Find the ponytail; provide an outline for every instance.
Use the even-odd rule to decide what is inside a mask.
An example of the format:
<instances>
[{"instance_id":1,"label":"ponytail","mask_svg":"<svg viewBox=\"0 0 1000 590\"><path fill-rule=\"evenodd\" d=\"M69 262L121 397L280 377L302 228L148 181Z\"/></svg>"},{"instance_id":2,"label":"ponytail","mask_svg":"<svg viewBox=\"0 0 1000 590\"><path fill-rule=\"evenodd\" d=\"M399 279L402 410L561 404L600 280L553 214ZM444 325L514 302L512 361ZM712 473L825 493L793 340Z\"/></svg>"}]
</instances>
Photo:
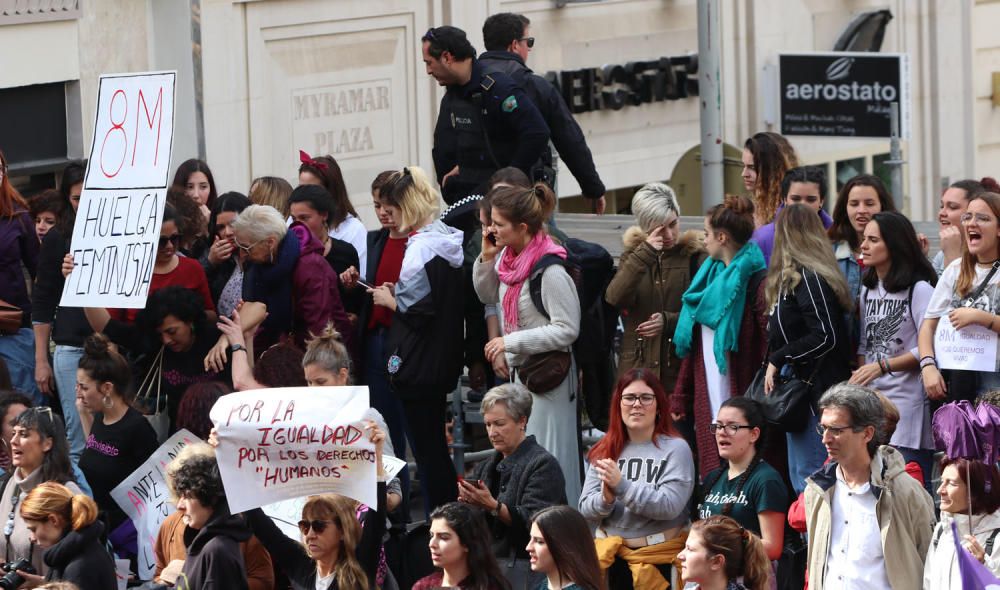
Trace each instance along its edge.
<instances>
[{"instance_id":1,"label":"ponytail","mask_svg":"<svg viewBox=\"0 0 1000 590\"><path fill-rule=\"evenodd\" d=\"M771 568L765 547L761 538L743 528L744 542L744 566L743 571L744 585L750 590L766 590L770 587L769 582L771 574Z\"/></svg>"},{"instance_id":2,"label":"ponytail","mask_svg":"<svg viewBox=\"0 0 1000 590\"><path fill-rule=\"evenodd\" d=\"M76 494L71 499L71 526L74 531L78 531L92 524L97 520L98 510L96 503L90 498L82 494Z\"/></svg>"},{"instance_id":3,"label":"ponytail","mask_svg":"<svg viewBox=\"0 0 1000 590\"><path fill-rule=\"evenodd\" d=\"M350 374L351 368L351 358L339 332L334 327L332 323L326 326L321 334L315 335L306 344L306 350L301 363L302 368L315 364L325 370L335 374L346 368Z\"/></svg>"},{"instance_id":4,"label":"ponytail","mask_svg":"<svg viewBox=\"0 0 1000 590\"><path fill-rule=\"evenodd\" d=\"M54 514L60 517L64 523L64 527L78 531L94 523L97 519L98 511L96 503L90 498L82 494L76 494L66 486L50 481L38 485L30 492L21 504L20 513L23 519L29 521L46 521L49 516Z\"/></svg>"},{"instance_id":5,"label":"ponytail","mask_svg":"<svg viewBox=\"0 0 1000 590\"><path fill-rule=\"evenodd\" d=\"M543 230L545 222L549 219L556 206L556 198L551 188L545 183L539 182L532 187L528 188L513 186L499 186L491 190L487 196L493 208L499 210L511 223L516 224L524 223L527 227L529 233L533 235Z\"/></svg>"},{"instance_id":6,"label":"ponytail","mask_svg":"<svg viewBox=\"0 0 1000 590\"><path fill-rule=\"evenodd\" d=\"M734 580L742 577L748 590L768 590L770 586L770 562L761 539L740 525L733 519L727 516L715 516L696 522L692 525L691 532L700 535L705 548L710 554L723 556L724 560L725 574L728 580Z\"/></svg>"}]
</instances>

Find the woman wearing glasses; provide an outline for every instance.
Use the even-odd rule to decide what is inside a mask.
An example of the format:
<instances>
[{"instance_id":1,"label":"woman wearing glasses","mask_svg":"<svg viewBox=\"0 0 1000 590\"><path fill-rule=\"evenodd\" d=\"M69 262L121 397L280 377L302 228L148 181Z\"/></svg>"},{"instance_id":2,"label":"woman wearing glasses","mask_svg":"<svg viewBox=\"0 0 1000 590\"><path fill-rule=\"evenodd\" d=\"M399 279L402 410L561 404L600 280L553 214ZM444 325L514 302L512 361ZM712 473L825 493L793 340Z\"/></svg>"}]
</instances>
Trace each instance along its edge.
<instances>
[{"instance_id":1,"label":"woman wearing glasses","mask_svg":"<svg viewBox=\"0 0 1000 590\"><path fill-rule=\"evenodd\" d=\"M0 538L0 556L6 564L23 558L30 561L39 575L29 578L36 584L41 582L47 569L43 561L43 551L32 542L29 531L19 509L26 496L42 482L55 482L65 485L76 494L83 493L74 481L66 436L60 419L47 407L37 407L24 410L13 423L13 436L9 441L12 465L12 470L0 477L0 522L4 523L3 534Z\"/></svg>"},{"instance_id":2,"label":"woman wearing glasses","mask_svg":"<svg viewBox=\"0 0 1000 590\"><path fill-rule=\"evenodd\" d=\"M952 371L952 388L945 383L938 366L935 347L935 336L940 324L950 325L954 330L966 333L974 331L1000 332L1000 318L996 317L1000 309L1000 242L1000 194L985 192L972 198L965 213L961 217L966 244L962 257L952 262L943 272L928 305L919 335L919 365L926 394L933 400L975 399L977 395L1000 386L1000 373L995 372L996 359L985 359L991 370L966 372L966 387L955 387L957 371Z\"/></svg>"},{"instance_id":3,"label":"woman wearing glasses","mask_svg":"<svg viewBox=\"0 0 1000 590\"><path fill-rule=\"evenodd\" d=\"M629 369L619 380L613 394L608 432L591 450L588 456L589 466L579 505L581 514L597 526L595 543L602 568L609 569L609 587L618 589L662 587L670 580L670 567L683 547L687 535L688 505L694 486L694 466L690 447L674 428L662 384L652 371L641 369ZM642 564L656 566L645 569Z\"/></svg>"},{"instance_id":4,"label":"woman wearing glasses","mask_svg":"<svg viewBox=\"0 0 1000 590\"><path fill-rule=\"evenodd\" d=\"M302 536L301 544L287 537L260 508L244 513L253 532L291 583L293 590L375 590L381 553L382 539L386 529L386 483L382 460L386 434L374 421L367 421L366 428L369 438L375 445L376 457L378 507L376 511L367 511L361 524L355 517L356 501L336 494L310 496L303 507L302 518L298 523Z\"/></svg>"},{"instance_id":5,"label":"woman wearing glasses","mask_svg":"<svg viewBox=\"0 0 1000 590\"><path fill-rule=\"evenodd\" d=\"M760 453L764 440L766 424L759 402L743 397L734 397L723 403L714 422L708 426L716 439L718 452L723 460L722 466L706 474L702 483L704 494L698 505L698 517L703 520L715 515L731 516L740 525L762 539L769 560L778 560L782 554L785 520L789 502L787 487L778 472L764 461Z\"/></svg>"}]
</instances>

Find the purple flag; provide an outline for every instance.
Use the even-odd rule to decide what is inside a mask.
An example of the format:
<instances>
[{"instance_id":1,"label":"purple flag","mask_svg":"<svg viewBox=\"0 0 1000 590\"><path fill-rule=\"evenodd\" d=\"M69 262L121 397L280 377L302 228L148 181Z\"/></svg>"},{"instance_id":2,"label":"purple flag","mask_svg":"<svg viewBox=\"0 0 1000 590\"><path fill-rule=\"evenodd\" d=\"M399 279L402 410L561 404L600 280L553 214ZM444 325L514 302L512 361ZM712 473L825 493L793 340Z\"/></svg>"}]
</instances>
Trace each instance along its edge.
<instances>
[{"instance_id":1,"label":"purple flag","mask_svg":"<svg viewBox=\"0 0 1000 590\"><path fill-rule=\"evenodd\" d=\"M962 586L962 590L1000 590L1000 579L996 578L984 565L977 560L962 546L955 522L951 523Z\"/></svg>"}]
</instances>

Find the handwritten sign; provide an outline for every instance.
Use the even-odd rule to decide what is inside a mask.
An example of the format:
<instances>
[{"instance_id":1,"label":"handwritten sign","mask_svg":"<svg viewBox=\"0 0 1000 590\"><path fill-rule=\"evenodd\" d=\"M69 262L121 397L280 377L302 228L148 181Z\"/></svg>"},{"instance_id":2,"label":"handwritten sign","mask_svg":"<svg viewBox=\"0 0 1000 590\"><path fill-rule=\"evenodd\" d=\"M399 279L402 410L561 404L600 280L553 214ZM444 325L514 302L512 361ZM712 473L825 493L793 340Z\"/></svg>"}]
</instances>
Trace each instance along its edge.
<instances>
[{"instance_id":1,"label":"handwritten sign","mask_svg":"<svg viewBox=\"0 0 1000 590\"><path fill-rule=\"evenodd\" d=\"M158 532L163 521L176 510L171 500L165 477L166 467L179 453L186 446L203 441L187 430L182 429L173 435L134 472L111 491L111 497L125 512L132 519L138 534L138 575L143 580L152 580L156 563L153 549Z\"/></svg>"},{"instance_id":2,"label":"handwritten sign","mask_svg":"<svg viewBox=\"0 0 1000 590\"><path fill-rule=\"evenodd\" d=\"M953 327L947 315L940 317L935 334L935 345L934 352L940 368L990 372L996 371L997 359L997 334L983 326L973 325L957 330Z\"/></svg>"},{"instance_id":3,"label":"handwritten sign","mask_svg":"<svg viewBox=\"0 0 1000 590\"><path fill-rule=\"evenodd\" d=\"M175 72L101 76L94 136L72 239L72 252L76 265L65 283L60 305L133 308L144 308L152 275L169 178L174 118Z\"/></svg>"},{"instance_id":4,"label":"handwritten sign","mask_svg":"<svg viewBox=\"0 0 1000 590\"><path fill-rule=\"evenodd\" d=\"M245 391L222 396L211 409L210 416L218 432L219 444L217 451L219 466L231 511L239 512L285 500L313 494L336 493L348 496L371 506L376 506L376 460L374 446L368 439L363 422L369 416L368 387L306 388L302 387Z\"/></svg>"}]
</instances>

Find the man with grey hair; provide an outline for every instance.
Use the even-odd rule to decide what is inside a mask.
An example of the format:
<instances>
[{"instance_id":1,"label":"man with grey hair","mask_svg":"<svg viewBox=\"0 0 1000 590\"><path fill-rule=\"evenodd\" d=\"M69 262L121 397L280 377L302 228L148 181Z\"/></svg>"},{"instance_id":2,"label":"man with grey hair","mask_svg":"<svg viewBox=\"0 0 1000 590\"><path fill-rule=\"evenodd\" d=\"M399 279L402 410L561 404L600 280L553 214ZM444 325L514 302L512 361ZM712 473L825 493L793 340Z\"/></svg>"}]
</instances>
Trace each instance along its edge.
<instances>
[{"instance_id":1,"label":"man with grey hair","mask_svg":"<svg viewBox=\"0 0 1000 590\"><path fill-rule=\"evenodd\" d=\"M830 457L826 465L806 480L805 501L808 535L809 587L814 590L867 589L909 589L921 587L923 567L935 521L933 502L921 484L905 472L903 456L891 446L878 446L884 421L884 411L877 394L869 388L844 382L831 387L821 398L818 406L822 412L817 430Z\"/></svg>"}]
</instances>

